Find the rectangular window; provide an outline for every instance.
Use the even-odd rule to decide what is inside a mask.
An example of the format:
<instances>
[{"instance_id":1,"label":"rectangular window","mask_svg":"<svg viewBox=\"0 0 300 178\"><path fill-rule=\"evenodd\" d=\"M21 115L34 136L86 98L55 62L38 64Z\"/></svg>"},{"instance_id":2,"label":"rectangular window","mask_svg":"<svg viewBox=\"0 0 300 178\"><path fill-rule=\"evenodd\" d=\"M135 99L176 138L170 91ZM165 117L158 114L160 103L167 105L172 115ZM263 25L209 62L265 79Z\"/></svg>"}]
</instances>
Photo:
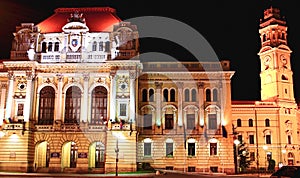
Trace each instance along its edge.
<instances>
[{"instance_id":1,"label":"rectangular window","mask_svg":"<svg viewBox=\"0 0 300 178\"><path fill-rule=\"evenodd\" d=\"M173 166L166 166L166 170L173 170Z\"/></svg>"},{"instance_id":2,"label":"rectangular window","mask_svg":"<svg viewBox=\"0 0 300 178\"><path fill-rule=\"evenodd\" d=\"M165 114L165 129L173 129L174 125L174 120L173 122L174 118L173 120L173 114Z\"/></svg>"},{"instance_id":3,"label":"rectangular window","mask_svg":"<svg viewBox=\"0 0 300 178\"><path fill-rule=\"evenodd\" d=\"M292 136L288 135L288 144L291 144L291 137Z\"/></svg>"},{"instance_id":4,"label":"rectangular window","mask_svg":"<svg viewBox=\"0 0 300 178\"><path fill-rule=\"evenodd\" d=\"M249 135L249 144L254 144L254 135Z\"/></svg>"},{"instance_id":5,"label":"rectangular window","mask_svg":"<svg viewBox=\"0 0 300 178\"><path fill-rule=\"evenodd\" d=\"M271 144L271 135L266 135L266 144Z\"/></svg>"},{"instance_id":6,"label":"rectangular window","mask_svg":"<svg viewBox=\"0 0 300 178\"><path fill-rule=\"evenodd\" d=\"M126 116L127 106L127 104L123 103L121 103L120 106L120 116Z\"/></svg>"},{"instance_id":7,"label":"rectangular window","mask_svg":"<svg viewBox=\"0 0 300 178\"><path fill-rule=\"evenodd\" d=\"M217 155L217 143L210 143L210 155Z\"/></svg>"},{"instance_id":8,"label":"rectangular window","mask_svg":"<svg viewBox=\"0 0 300 178\"><path fill-rule=\"evenodd\" d=\"M241 143L243 140L243 139L242 135L238 135L238 139Z\"/></svg>"},{"instance_id":9,"label":"rectangular window","mask_svg":"<svg viewBox=\"0 0 300 178\"><path fill-rule=\"evenodd\" d=\"M143 121L143 125L144 123L143 128L146 130L151 130L152 128L152 114L144 114Z\"/></svg>"},{"instance_id":10,"label":"rectangular window","mask_svg":"<svg viewBox=\"0 0 300 178\"><path fill-rule=\"evenodd\" d=\"M255 161L255 152L250 152L250 161Z\"/></svg>"},{"instance_id":11,"label":"rectangular window","mask_svg":"<svg viewBox=\"0 0 300 178\"><path fill-rule=\"evenodd\" d=\"M173 156L173 143L166 143L166 156Z\"/></svg>"},{"instance_id":12,"label":"rectangular window","mask_svg":"<svg viewBox=\"0 0 300 178\"><path fill-rule=\"evenodd\" d=\"M217 115L215 114L208 114L208 129L217 129Z\"/></svg>"},{"instance_id":13,"label":"rectangular window","mask_svg":"<svg viewBox=\"0 0 300 178\"><path fill-rule=\"evenodd\" d=\"M195 156L195 143L188 143L188 156Z\"/></svg>"},{"instance_id":14,"label":"rectangular window","mask_svg":"<svg viewBox=\"0 0 300 178\"><path fill-rule=\"evenodd\" d=\"M190 167L189 165L188 170L188 172L195 172L195 167Z\"/></svg>"},{"instance_id":15,"label":"rectangular window","mask_svg":"<svg viewBox=\"0 0 300 178\"><path fill-rule=\"evenodd\" d=\"M151 143L144 143L144 156L151 156Z\"/></svg>"},{"instance_id":16,"label":"rectangular window","mask_svg":"<svg viewBox=\"0 0 300 178\"><path fill-rule=\"evenodd\" d=\"M23 116L24 104L18 104L17 116Z\"/></svg>"},{"instance_id":17,"label":"rectangular window","mask_svg":"<svg viewBox=\"0 0 300 178\"><path fill-rule=\"evenodd\" d=\"M187 129L195 129L195 114L187 114Z\"/></svg>"}]
</instances>

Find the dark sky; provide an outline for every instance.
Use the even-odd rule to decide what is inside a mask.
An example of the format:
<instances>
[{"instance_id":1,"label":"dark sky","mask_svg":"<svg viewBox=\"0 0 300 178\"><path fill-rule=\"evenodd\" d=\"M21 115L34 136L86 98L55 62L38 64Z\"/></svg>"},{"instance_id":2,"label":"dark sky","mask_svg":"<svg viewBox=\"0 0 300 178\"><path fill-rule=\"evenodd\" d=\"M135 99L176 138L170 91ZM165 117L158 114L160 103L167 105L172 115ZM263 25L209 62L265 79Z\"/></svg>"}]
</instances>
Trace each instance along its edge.
<instances>
[{"instance_id":1,"label":"dark sky","mask_svg":"<svg viewBox=\"0 0 300 178\"><path fill-rule=\"evenodd\" d=\"M21 23L31 22L37 24L53 14L55 9L61 7L85 7L108 6L116 9L119 17L124 20L131 18L145 16L159 16L166 17L178 20L190 26L199 32L210 44L215 51L219 59L227 59L231 61L231 69L236 72L232 79L232 100L260 100L260 80L259 76L260 68L260 62L257 54L260 48L260 42L258 30L259 24L259 19L262 18L264 8L270 7L270 4L281 9L281 13L286 17L288 25L288 44L293 52L291 59L294 76L295 96L296 100L300 100L300 61L300 40L299 36L300 28L298 7L295 0L208 0L203 0L199 1L193 0L180 1L170 0L96 0L53 0L49 1L28 0L0 0L0 58L8 59L13 36L12 33L15 32L15 27ZM193 58L189 51L169 41L156 39L141 39L141 53L146 52L161 52L172 56L178 60L188 60Z\"/></svg>"}]
</instances>

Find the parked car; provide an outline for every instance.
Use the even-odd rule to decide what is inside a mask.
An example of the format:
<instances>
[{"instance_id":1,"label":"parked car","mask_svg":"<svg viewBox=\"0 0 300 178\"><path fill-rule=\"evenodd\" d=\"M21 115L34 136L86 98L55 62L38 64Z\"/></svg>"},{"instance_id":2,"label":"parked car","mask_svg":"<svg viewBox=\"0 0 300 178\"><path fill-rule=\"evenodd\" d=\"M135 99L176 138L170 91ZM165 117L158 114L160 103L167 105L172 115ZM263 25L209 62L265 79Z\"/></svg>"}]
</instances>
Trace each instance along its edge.
<instances>
[{"instance_id":1,"label":"parked car","mask_svg":"<svg viewBox=\"0 0 300 178\"><path fill-rule=\"evenodd\" d=\"M300 166L283 166L271 175L270 178L300 178Z\"/></svg>"}]
</instances>

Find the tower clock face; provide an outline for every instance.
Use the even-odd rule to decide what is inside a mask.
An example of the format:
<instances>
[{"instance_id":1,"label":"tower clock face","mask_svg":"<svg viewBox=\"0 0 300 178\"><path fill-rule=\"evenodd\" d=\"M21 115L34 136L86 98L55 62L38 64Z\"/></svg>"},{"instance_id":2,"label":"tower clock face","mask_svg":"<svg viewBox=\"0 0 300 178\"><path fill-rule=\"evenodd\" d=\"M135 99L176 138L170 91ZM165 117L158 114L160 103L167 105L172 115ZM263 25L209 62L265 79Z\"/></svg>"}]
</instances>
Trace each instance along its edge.
<instances>
[{"instance_id":1,"label":"tower clock face","mask_svg":"<svg viewBox=\"0 0 300 178\"><path fill-rule=\"evenodd\" d=\"M270 56L266 56L264 59L263 64L267 67L269 67L271 59L271 57Z\"/></svg>"},{"instance_id":2,"label":"tower clock face","mask_svg":"<svg viewBox=\"0 0 300 178\"><path fill-rule=\"evenodd\" d=\"M280 58L281 61L284 66L287 64L287 60L285 55L281 55Z\"/></svg>"}]
</instances>

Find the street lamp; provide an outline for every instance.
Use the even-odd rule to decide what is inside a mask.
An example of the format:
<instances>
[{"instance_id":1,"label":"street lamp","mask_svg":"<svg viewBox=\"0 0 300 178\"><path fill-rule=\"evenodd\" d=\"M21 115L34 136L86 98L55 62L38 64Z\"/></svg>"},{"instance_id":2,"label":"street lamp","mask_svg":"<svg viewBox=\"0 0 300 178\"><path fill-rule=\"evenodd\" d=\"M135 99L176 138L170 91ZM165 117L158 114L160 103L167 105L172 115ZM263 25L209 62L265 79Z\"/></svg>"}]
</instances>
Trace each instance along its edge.
<instances>
[{"instance_id":1,"label":"street lamp","mask_svg":"<svg viewBox=\"0 0 300 178\"><path fill-rule=\"evenodd\" d=\"M119 151L118 142L118 138L117 136L116 142L116 146L115 150L116 156L116 171L115 176L118 176L118 157Z\"/></svg>"},{"instance_id":2,"label":"street lamp","mask_svg":"<svg viewBox=\"0 0 300 178\"><path fill-rule=\"evenodd\" d=\"M266 145L264 145L263 148L265 152L265 173L267 170L267 154L268 146Z\"/></svg>"},{"instance_id":3,"label":"street lamp","mask_svg":"<svg viewBox=\"0 0 300 178\"><path fill-rule=\"evenodd\" d=\"M237 139L234 140L235 148L234 146L235 150L235 157L236 163L235 170L236 174L239 173L239 167L238 152L238 146L240 143L241 142Z\"/></svg>"}]
</instances>

